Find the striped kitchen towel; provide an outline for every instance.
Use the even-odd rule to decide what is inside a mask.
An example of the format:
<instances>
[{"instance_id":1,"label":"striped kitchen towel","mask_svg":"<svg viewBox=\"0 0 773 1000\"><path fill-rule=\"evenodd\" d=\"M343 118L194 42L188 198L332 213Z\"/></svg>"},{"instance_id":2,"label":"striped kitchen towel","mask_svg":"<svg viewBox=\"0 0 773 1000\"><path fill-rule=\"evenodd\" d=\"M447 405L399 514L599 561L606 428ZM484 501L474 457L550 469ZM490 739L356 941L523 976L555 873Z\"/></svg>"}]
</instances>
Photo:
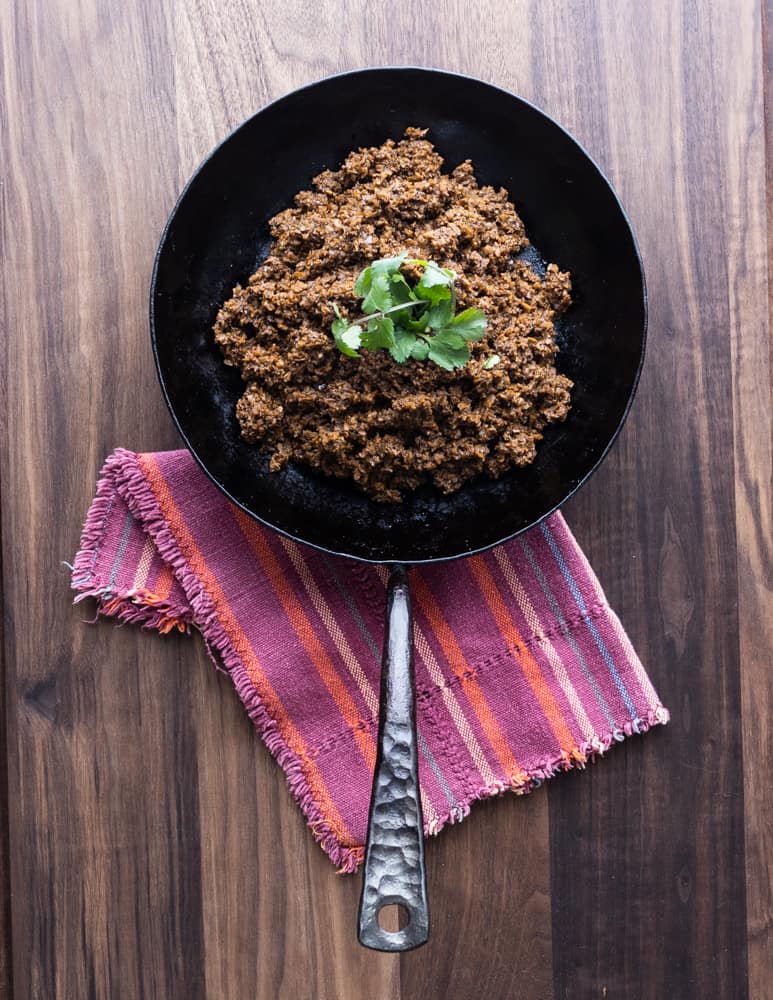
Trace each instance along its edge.
<instances>
[{"instance_id":1,"label":"striped kitchen towel","mask_svg":"<svg viewBox=\"0 0 773 1000\"><path fill-rule=\"evenodd\" d=\"M317 840L342 872L354 871L362 860L376 747L381 643L387 570L322 554L263 527L229 503L184 450L143 455L117 449L105 463L71 575L77 601L93 596L102 613L164 632L198 630L216 662L226 670L267 748L276 756ZM493 551L457 562L420 567L411 572L415 622L416 674L421 793L427 834L466 817L473 801L507 791L527 792L558 771L581 766L624 738L669 718L590 567L559 513L529 532Z\"/></svg>"}]
</instances>

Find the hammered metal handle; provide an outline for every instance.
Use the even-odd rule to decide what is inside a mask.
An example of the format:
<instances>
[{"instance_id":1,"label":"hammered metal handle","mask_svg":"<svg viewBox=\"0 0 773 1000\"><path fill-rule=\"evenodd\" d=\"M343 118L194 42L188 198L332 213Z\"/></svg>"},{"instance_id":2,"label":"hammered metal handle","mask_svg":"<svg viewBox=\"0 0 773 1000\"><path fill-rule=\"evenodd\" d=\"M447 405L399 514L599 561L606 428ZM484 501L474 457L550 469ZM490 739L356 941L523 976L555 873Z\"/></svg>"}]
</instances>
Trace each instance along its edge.
<instances>
[{"instance_id":1,"label":"hammered metal handle","mask_svg":"<svg viewBox=\"0 0 773 1000\"><path fill-rule=\"evenodd\" d=\"M423 818L419 792L411 606L406 567L397 564L392 569L388 585L382 673L378 747L371 799L362 891L359 915L359 941L363 946L384 951L405 951L426 943L429 932L429 918L424 857ZM407 926L395 932L384 930L378 923L379 910L390 904L400 904L410 916Z\"/></svg>"}]
</instances>

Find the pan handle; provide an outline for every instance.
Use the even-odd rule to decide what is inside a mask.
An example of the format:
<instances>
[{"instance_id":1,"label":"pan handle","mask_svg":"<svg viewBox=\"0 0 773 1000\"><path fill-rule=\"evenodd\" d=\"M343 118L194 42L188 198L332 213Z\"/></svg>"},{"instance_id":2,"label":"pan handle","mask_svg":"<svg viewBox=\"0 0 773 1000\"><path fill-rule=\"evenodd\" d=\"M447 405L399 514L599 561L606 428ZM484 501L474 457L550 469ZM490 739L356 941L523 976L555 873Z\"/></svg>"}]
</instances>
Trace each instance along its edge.
<instances>
[{"instance_id":1,"label":"pan handle","mask_svg":"<svg viewBox=\"0 0 773 1000\"><path fill-rule=\"evenodd\" d=\"M359 941L364 946L383 951L405 951L426 943L430 932L424 856L423 817L419 791L411 603L406 566L394 565L388 583L382 674L378 745L370 808L363 883L359 915ZM378 923L379 910L390 904L399 904L407 911L409 919L407 926L395 932L385 931Z\"/></svg>"}]
</instances>

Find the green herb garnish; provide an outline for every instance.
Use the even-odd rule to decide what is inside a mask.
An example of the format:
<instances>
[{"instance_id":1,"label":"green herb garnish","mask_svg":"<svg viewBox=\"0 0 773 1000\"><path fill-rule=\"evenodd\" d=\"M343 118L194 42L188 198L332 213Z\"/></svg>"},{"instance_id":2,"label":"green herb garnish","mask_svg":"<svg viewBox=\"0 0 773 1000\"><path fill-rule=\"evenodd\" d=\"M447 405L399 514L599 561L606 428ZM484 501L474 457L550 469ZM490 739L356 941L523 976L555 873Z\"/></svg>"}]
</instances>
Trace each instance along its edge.
<instances>
[{"instance_id":1,"label":"green herb garnish","mask_svg":"<svg viewBox=\"0 0 773 1000\"><path fill-rule=\"evenodd\" d=\"M420 361L429 360L448 371L463 367L470 358L470 343L481 340L486 332L486 317L480 310L471 307L456 315L455 272L432 261L410 258L404 252L396 257L379 259L362 271L355 282L354 291L362 300L363 316L353 321L343 317L337 303L333 305L336 318L331 327L335 342L342 354L356 358L360 349L372 350L387 349L395 361L402 364L411 359ZM416 265L424 269L419 281L412 287L401 272L402 265Z\"/></svg>"}]
</instances>

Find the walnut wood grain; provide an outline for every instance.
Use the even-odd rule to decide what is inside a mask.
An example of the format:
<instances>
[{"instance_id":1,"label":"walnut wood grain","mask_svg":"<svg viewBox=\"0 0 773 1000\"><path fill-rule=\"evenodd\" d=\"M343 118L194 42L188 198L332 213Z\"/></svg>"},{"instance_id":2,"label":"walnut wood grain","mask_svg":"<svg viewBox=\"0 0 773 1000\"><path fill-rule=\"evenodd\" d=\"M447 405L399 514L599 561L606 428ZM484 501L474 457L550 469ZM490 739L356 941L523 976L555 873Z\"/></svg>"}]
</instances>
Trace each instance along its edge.
<instances>
[{"instance_id":1,"label":"walnut wood grain","mask_svg":"<svg viewBox=\"0 0 773 1000\"><path fill-rule=\"evenodd\" d=\"M0 1000L10 1000L13 994L12 975L11 906L10 878L10 846L9 831L7 749L8 745L7 720L5 689L6 673L4 631L3 621L0 617L0 745L2 749L0 763ZM0 606L4 606L2 598L2 553L0 549ZM0 513L2 509L2 497L0 492Z\"/></svg>"},{"instance_id":2,"label":"walnut wood grain","mask_svg":"<svg viewBox=\"0 0 773 1000\"><path fill-rule=\"evenodd\" d=\"M361 4L346 0L264 2L28 0L0 6L2 75L0 470L5 687L4 724L8 789L0 788L9 883L0 925L0 993L24 1000L84 998L362 1000L509 998L765 997L773 980L771 572L771 381L767 263L773 205L765 190L765 115L770 193L771 0L667 3L595 0ZM161 638L105 622L85 626L88 609L72 607L61 560L72 557L100 463L114 445L146 450L177 446L154 374L147 327L147 291L153 255L166 215L197 161L239 121L271 98L329 73L358 66L411 63L468 72L508 87L541 105L575 133L616 184L642 244L650 298L650 343L640 393L626 429L605 465L565 512L674 717L670 726L629 742L583 773L560 777L524 799L507 797L475 807L472 817L426 845L433 936L426 947L401 956L369 953L355 941L360 880L337 875L308 832L278 769L258 740L226 678L215 672L197 638Z\"/></svg>"},{"instance_id":3,"label":"walnut wood grain","mask_svg":"<svg viewBox=\"0 0 773 1000\"><path fill-rule=\"evenodd\" d=\"M770 334L773 324L773 87L773 0L765 0L753 32L745 33L745 46L732 65L737 73L747 58L753 64L761 52L764 70L764 89L757 87L748 100L754 108L751 120L759 120L761 102L764 106L765 150L756 142L749 143L749 122L735 121L736 148L745 152L735 160L739 183L732 187L732 204L742 220L741 233L729 256L732 299L733 394L735 437L736 518L744 770L745 831L749 994L753 997L764 996L773 982L773 783L769 779L773 766L773 686L770 681L773 646L773 459L773 398L773 357ZM767 284L767 313L758 291ZM767 237L767 261L759 251Z\"/></svg>"},{"instance_id":4,"label":"walnut wood grain","mask_svg":"<svg viewBox=\"0 0 773 1000\"><path fill-rule=\"evenodd\" d=\"M566 511L663 698L673 711L672 725L616 752L582 782L551 787L552 883L554 962L557 996L626 996L633 988L638 998L748 995L741 698L737 513L738 491L733 459L737 439L732 344L749 323L765 325L759 268L764 262L760 85L756 3L727 5L668 4L625 9L619 5L584 5L581 33L594 40L591 58L560 50L554 66L545 61L544 81L560 80L573 93L595 93L599 106L569 125L588 137L619 190L639 237L648 281L650 316L648 355L636 404L623 437L595 481ZM564 107L557 87L547 82L564 118L574 111L576 96ZM760 364L755 345L749 362Z\"/></svg>"}]
</instances>

